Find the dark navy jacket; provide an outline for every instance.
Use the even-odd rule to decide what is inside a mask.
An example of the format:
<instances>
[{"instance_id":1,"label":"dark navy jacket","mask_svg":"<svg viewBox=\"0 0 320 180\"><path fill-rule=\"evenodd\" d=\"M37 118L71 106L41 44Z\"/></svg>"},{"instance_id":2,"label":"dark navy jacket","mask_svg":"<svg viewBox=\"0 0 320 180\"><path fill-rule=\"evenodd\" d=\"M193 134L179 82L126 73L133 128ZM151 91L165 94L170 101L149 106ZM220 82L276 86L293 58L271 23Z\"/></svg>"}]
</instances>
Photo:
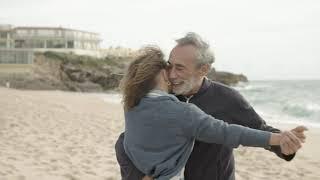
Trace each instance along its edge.
<instances>
[{"instance_id":1,"label":"dark navy jacket","mask_svg":"<svg viewBox=\"0 0 320 180\"><path fill-rule=\"evenodd\" d=\"M188 99L182 96L177 96L180 101L187 101L196 105L206 113L216 118L232 124L237 124L256 129L273 132L279 132L279 130L267 125L264 120L260 117L244 98L235 90L229 87L207 79L204 79L202 86L198 92L190 98ZM235 180L235 165L233 153L233 149L219 144L212 144L196 141L193 150L185 168L185 180ZM119 137L115 146L117 159L121 169L121 175L123 180L141 180L144 175L136 168L125 154L123 144L123 132ZM275 153L281 158L289 161L294 158L294 154L287 156L282 154L279 146L272 146L267 149Z\"/></svg>"}]
</instances>

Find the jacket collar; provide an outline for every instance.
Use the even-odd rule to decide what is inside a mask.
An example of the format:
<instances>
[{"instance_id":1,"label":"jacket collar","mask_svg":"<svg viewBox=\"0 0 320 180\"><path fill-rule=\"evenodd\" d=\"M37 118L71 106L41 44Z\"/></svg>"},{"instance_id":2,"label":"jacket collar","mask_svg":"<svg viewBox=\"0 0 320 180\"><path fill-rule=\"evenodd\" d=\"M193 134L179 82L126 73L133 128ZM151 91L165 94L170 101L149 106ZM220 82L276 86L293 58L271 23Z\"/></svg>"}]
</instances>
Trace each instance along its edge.
<instances>
[{"instance_id":1,"label":"jacket collar","mask_svg":"<svg viewBox=\"0 0 320 180\"><path fill-rule=\"evenodd\" d=\"M196 94L193 95L196 96L203 94L209 87L210 85L211 84L209 79L208 79L206 76L203 80L202 84L199 90Z\"/></svg>"},{"instance_id":2,"label":"jacket collar","mask_svg":"<svg viewBox=\"0 0 320 180\"><path fill-rule=\"evenodd\" d=\"M153 98L163 96L165 96L175 100L178 100L177 97L176 97L173 95L161 90L155 89L151 90L146 96L148 98Z\"/></svg>"}]
</instances>

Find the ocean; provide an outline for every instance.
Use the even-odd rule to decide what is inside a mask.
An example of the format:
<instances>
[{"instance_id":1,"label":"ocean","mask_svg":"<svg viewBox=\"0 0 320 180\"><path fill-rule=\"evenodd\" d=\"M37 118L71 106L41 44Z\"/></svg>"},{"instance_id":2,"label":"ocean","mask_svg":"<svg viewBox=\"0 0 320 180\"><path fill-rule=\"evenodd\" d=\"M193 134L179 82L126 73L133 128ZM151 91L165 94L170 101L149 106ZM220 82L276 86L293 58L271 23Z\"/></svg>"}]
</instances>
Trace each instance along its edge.
<instances>
[{"instance_id":1,"label":"ocean","mask_svg":"<svg viewBox=\"0 0 320 180\"><path fill-rule=\"evenodd\" d=\"M288 81L251 81L248 83L241 83L234 87L233 88L237 89L254 108L261 117L268 122L273 122L278 123L304 125L308 127L320 127L320 80L300 81L295 81L292 80ZM110 93L108 94L103 94L102 97L104 101L115 103L121 103L121 96L117 93Z\"/></svg>"},{"instance_id":2,"label":"ocean","mask_svg":"<svg viewBox=\"0 0 320 180\"><path fill-rule=\"evenodd\" d=\"M252 105L259 115L263 117L267 122L286 123L298 124L303 125L315 127L320 127L320 80L289 80L287 81L252 81L248 83L240 84L233 88L238 90L249 102Z\"/></svg>"}]
</instances>

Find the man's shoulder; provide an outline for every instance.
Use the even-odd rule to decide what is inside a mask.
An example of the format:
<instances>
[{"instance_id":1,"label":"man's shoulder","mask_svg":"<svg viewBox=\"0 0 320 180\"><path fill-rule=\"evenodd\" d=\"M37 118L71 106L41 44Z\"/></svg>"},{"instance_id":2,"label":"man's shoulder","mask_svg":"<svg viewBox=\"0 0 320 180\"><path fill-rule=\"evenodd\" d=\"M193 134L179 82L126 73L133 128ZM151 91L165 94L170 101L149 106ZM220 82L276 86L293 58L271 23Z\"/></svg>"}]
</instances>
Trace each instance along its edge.
<instances>
[{"instance_id":1,"label":"man's shoulder","mask_svg":"<svg viewBox=\"0 0 320 180\"><path fill-rule=\"evenodd\" d=\"M209 93L214 93L220 96L226 96L231 98L235 97L239 98L240 94L237 90L232 87L229 86L216 81L210 80L208 80L210 85L209 86L208 91L209 89Z\"/></svg>"},{"instance_id":2,"label":"man's shoulder","mask_svg":"<svg viewBox=\"0 0 320 180\"><path fill-rule=\"evenodd\" d=\"M209 97L213 99L220 104L224 104L230 108L231 106L235 108L243 107L247 107L250 106L246 99L241 95L241 93L234 88L227 85L223 84L222 83L210 80L210 85L206 93L205 94L206 98Z\"/></svg>"},{"instance_id":3,"label":"man's shoulder","mask_svg":"<svg viewBox=\"0 0 320 180\"><path fill-rule=\"evenodd\" d=\"M228 90L233 89L231 87L220 82L208 79L208 81L210 85L210 87L213 87L221 89Z\"/></svg>"}]
</instances>

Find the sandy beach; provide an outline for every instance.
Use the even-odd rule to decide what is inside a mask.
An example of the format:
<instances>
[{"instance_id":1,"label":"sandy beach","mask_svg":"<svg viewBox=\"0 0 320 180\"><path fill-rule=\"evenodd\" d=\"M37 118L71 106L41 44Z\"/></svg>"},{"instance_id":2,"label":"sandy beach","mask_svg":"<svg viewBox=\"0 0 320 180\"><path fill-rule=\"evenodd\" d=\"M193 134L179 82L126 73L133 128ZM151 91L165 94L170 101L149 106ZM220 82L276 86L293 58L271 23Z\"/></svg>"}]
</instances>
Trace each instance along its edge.
<instances>
[{"instance_id":1,"label":"sandy beach","mask_svg":"<svg viewBox=\"0 0 320 180\"><path fill-rule=\"evenodd\" d=\"M101 180L120 180L120 174L114 151L114 144L119 134L124 128L123 111L120 103L111 99L109 101L100 94L79 93L56 91L31 91L0 88L0 180ZM262 179L297 180L315 180L320 179L320 155L318 154L320 141L320 129L309 127L306 144L297 154L293 161L287 162L278 158L272 153L263 149L239 147L236 151L236 175L238 180L258 180ZM289 129L296 125L271 124L282 129Z\"/></svg>"}]
</instances>

